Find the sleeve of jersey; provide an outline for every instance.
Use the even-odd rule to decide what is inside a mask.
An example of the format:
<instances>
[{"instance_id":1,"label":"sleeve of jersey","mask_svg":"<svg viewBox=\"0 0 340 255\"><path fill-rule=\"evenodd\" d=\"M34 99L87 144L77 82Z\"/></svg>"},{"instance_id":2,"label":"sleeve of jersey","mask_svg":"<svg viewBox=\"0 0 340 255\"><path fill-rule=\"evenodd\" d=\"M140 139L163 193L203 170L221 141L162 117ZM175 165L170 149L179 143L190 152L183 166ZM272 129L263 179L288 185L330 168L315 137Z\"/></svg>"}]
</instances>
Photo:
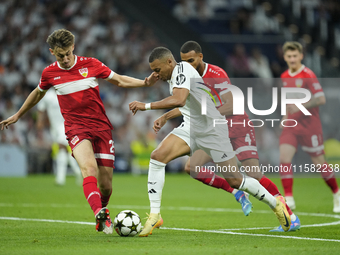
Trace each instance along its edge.
<instances>
[{"instance_id":1,"label":"sleeve of jersey","mask_svg":"<svg viewBox=\"0 0 340 255\"><path fill-rule=\"evenodd\" d=\"M173 81L173 88L184 88L189 90L190 92L190 80L191 74L189 70L184 70L182 71L177 73L174 78ZM177 68L179 67L174 67Z\"/></svg>"},{"instance_id":2,"label":"sleeve of jersey","mask_svg":"<svg viewBox=\"0 0 340 255\"><path fill-rule=\"evenodd\" d=\"M324 93L322 87L315 74L311 72L310 74L310 78L308 78L307 85L308 89L310 90L314 97L317 97L324 96Z\"/></svg>"},{"instance_id":3,"label":"sleeve of jersey","mask_svg":"<svg viewBox=\"0 0 340 255\"><path fill-rule=\"evenodd\" d=\"M216 81L218 83L227 82L227 84L231 84L230 80L228 76L225 72L220 72L220 76L219 77ZM222 95L227 93L231 91L227 88L216 88L216 89L220 96L222 96Z\"/></svg>"},{"instance_id":4,"label":"sleeve of jersey","mask_svg":"<svg viewBox=\"0 0 340 255\"><path fill-rule=\"evenodd\" d=\"M43 92L48 90L48 89L53 85L48 82L48 75L46 71L46 68L42 73L38 87L39 90Z\"/></svg>"},{"instance_id":5,"label":"sleeve of jersey","mask_svg":"<svg viewBox=\"0 0 340 255\"><path fill-rule=\"evenodd\" d=\"M111 79L113 77L114 73L112 70L103 63L100 61L94 58L93 59L93 63L95 74L94 74L96 78L101 78L107 80Z\"/></svg>"}]
</instances>

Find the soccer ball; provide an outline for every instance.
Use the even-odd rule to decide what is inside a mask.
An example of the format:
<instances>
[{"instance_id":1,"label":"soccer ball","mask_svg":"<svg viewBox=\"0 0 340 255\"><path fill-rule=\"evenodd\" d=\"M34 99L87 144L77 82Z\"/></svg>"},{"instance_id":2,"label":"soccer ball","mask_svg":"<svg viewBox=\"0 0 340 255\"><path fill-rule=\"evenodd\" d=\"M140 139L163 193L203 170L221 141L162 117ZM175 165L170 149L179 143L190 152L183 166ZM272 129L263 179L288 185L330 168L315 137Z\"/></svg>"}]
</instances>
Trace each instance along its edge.
<instances>
[{"instance_id":1,"label":"soccer ball","mask_svg":"<svg viewBox=\"0 0 340 255\"><path fill-rule=\"evenodd\" d=\"M114 228L118 234L118 235L123 236L134 236L138 234L141 230L142 226L141 225L141 221L139 216L136 212L129 210L124 210L117 214L114 220Z\"/></svg>"}]
</instances>

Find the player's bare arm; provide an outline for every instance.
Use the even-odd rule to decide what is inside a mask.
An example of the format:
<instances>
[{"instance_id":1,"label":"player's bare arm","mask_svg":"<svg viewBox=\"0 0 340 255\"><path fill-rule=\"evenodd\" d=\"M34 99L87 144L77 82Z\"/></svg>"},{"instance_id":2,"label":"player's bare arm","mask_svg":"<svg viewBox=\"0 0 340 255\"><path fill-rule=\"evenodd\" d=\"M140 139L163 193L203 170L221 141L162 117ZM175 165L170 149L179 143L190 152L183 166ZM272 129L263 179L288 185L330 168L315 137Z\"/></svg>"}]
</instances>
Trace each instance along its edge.
<instances>
[{"instance_id":1,"label":"player's bare arm","mask_svg":"<svg viewBox=\"0 0 340 255\"><path fill-rule=\"evenodd\" d=\"M231 91L226 93L221 96L221 97L223 104L222 106L218 108L218 109L221 114L222 115L226 116L230 116L233 115L233 99Z\"/></svg>"},{"instance_id":2,"label":"player's bare arm","mask_svg":"<svg viewBox=\"0 0 340 255\"><path fill-rule=\"evenodd\" d=\"M20 118L29 110L37 104L44 96L46 92L43 92L38 89L38 87L31 92L25 101L22 106L18 111L17 113L7 119L0 122L1 130L7 129L9 125L16 123L18 120Z\"/></svg>"},{"instance_id":3,"label":"player's bare arm","mask_svg":"<svg viewBox=\"0 0 340 255\"><path fill-rule=\"evenodd\" d=\"M167 120L175 118L181 116L182 114L178 108L176 108L172 110L167 112L154 121L153 130L155 131L156 135L160 129L166 124Z\"/></svg>"},{"instance_id":4,"label":"player's bare arm","mask_svg":"<svg viewBox=\"0 0 340 255\"><path fill-rule=\"evenodd\" d=\"M326 99L325 96L321 96L317 97L312 97L312 99L307 102L302 104L306 109L317 107L318 107L325 104L326 103ZM287 111L291 114L293 114L300 111L298 107L294 104L295 105L287 105Z\"/></svg>"},{"instance_id":5,"label":"player's bare arm","mask_svg":"<svg viewBox=\"0 0 340 255\"><path fill-rule=\"evenodd\" d=\"M120 75L116 73L113 75L112 79L108 80L111 83L120 87L129 88L141 87L146 86L153 86L158 80L159 79L157 74L153 72L149 77L147 77L143 80L138 79L131 77L123 75Z\"/></svg>"},{"instance_id":6,"label":"player's bare arm","mask_svg":"<svg viewBox=\"0 0 340 255\"><path fill-rule=\"evenodd\" d=\"M136 101L129 103L129 107L133 114L134 115L136 114L138 110L143 111L144 111L148 109L170 109L178 107L183 107L189 94L189 90L184 88L174 88L173 91L173 95L164 99L160 101L150 103L149 107L148 104Z\"/></svg>"}]
</instances>

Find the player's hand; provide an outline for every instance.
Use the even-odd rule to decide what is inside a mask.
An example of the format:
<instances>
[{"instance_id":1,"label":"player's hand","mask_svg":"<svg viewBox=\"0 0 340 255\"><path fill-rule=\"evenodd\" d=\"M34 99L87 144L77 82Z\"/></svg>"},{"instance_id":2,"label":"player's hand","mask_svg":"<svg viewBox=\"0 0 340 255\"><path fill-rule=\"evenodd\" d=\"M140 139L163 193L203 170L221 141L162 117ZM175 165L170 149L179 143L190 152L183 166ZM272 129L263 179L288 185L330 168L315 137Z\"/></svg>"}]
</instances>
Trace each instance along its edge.
<instances>
[{"instance_id":1,"label":"player's hand","mask_svg":"<svg viewBox=\"0 0 340 255\"><path fill-rule=\"evenodd\" d=\"M134 101L130 103L129 106L129 108L132 112L134 116L136 114L138 110L143 111L147 110L145 108L145 103L140 102L136 101Z\"/></svg>"},{"instance_id":2,"label":"player's hand","mask_svg":"<svg viewBox=\"0 0 340 255\"><path fill-rule=\"evenodd\" d=\"M299 108L294 104L290 104L292 105L287 105L287 108L286 108L288 112L288 113L293 114L299 112Z\"/></svg>"},{"instance_id":3,"label":"player's hand","mask_svg":"<svg viewBox=\"0 0 340 255\"><path fill-rule=\"evenodd\" d=\"M8 129L8 126L17 122L19 118L15 115L12 116L7 119L0 122L1 130L4 130L4 128Z\"/></svg>"},{"instance_id":4,"label":"player's hand","mask_svg":"<svg viewBox=\"0 0 340 255\"><path fill-rule=\"evenodd\" d=\"M160 117L154 121L153 130L155 131L156 135L163 126L164 126L167 121L165 117L163 116Z\"/></svg>"},{"instance_id":5,"label":"player's hand","mask_svg":"<svg viewBox=\"0 0 340 255\"><path fill-rule=\"evenodd\" d=\"M153 86L159 79L159 75L154 72L150 75L150 76L145 78L144 82L145 84L145 86Z\"/></svg>"}]
</instances>

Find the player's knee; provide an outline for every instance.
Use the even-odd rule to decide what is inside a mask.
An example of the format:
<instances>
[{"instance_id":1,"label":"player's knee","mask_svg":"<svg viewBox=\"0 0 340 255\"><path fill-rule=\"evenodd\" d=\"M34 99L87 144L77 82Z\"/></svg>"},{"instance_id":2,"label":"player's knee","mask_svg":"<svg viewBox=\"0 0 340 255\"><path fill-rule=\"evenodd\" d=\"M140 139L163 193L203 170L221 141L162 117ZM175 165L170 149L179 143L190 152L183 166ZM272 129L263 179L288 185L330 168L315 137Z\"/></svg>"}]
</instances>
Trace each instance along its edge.
<instances>
[{"instance_id":1,"label":"player's knee","mask_svg":"<svg viewBox=\"0 0 340 255\"><path fill-rule=\"evenodd\" d=\"M156 160L162 162L164 161L162 161L164 158L164 153L160 153L162 152L158 149L156 149L151 153L150 157L151 159Z\"/></svg>"},{"instance_id":2,"label":"player's knee","mask_svg":"<svg viewBox=\"0 0 340 255\"><path fill-rule=\"evenodd\" d=\"M239 188L242 182L242 179L236 178L228 178L226 179L229 184L232 188L237 189Z\"/></svg>"},{"instance_id":3,"label":"player's knee","mask_svg":"<svg viewBox=\"0 0 340 255\"><path fill-rule=\"evenodd\" d=\"M93 166L89 165L87 166L81 167L81 171L83 175L84 178L90 176L97 176L97 174L98 170L96 166Z\"/></svg>"}]
</instances>

